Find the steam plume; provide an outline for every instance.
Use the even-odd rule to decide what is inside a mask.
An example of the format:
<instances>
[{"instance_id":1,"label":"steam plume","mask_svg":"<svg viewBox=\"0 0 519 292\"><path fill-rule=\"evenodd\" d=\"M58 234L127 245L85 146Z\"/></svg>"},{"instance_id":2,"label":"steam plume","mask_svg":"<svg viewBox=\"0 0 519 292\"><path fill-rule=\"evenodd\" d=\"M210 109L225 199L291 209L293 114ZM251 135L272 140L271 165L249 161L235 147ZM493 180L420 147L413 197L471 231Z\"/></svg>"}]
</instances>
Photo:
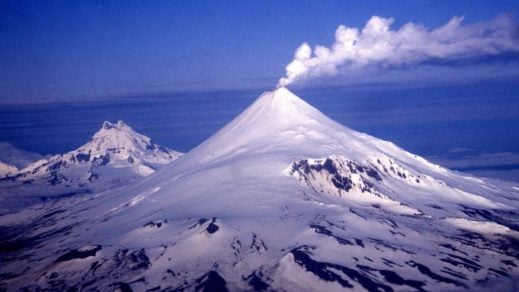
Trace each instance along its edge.
<instances>
[{"instance_id":1,"label":"steam plume","mask_svg":"<svg viewBox=\"0 0 519 292\"><path fill-rule=\"evenodd\" d=\"M362 30L341 25L337 29L335 33L335 43L329 48L318 45L313 49L307 43L303 43L296 51L294 58L286 67L286 76L279 80L278 87L284 87L299 79L317 77L325 75L334 75L344 68L359 69L368 66L375 66L392 68L404 65L417 64L431 60L451 60L463 58L490 55L496 55L501 53L519 51L518 29L516 24L510 17L500 16L490 21L466 25L462 25L463 17L454 17L444 25L433 29L428 29L421 24L407 23L397 30L390 30L394 19L372 16Z\"/></svg>"}]
</instances>

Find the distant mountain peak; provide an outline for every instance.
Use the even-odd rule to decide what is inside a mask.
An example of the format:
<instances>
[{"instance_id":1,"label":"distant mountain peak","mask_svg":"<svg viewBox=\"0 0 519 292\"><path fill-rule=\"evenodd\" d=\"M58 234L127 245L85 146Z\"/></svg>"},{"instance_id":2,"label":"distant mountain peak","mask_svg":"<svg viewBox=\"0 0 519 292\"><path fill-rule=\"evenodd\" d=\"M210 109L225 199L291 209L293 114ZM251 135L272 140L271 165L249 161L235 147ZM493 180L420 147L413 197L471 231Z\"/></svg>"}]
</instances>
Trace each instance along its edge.
<instances>
[{"instance_id":1,"label":"distant mountain peak","mask_svg":"<svg viewBox=\"0 0 519 292\"><path fill-rule=\"evenodd\" d=\"M93 138L106 136L110 136L115 137L124 133L125 133L126 137L135 136L144 136L136 132L122 120L118 120L115 124L109 121L104 121L101 128L94 134ZM122 137L117 137L120 138Z\"/></svg>"},{"instance_id":2,"label":"distant mountain peak","mask_svg":"<svg viewBox=\"0 0 519 292\"><path fill-rule=\"evenodd\" d=\"M162 152L169 152L173 153L174 151L168 149L153 142L150 138L135 131L123 121L119 120L115 124L108 121L104 121L100 130L96 132L88 143L80 147L77 151L96 153L107 152L114 152L116 149L118 153L123 152L134 152L147 153L156 149L162 149Z\"/></svg>"},{"instance_id":3,"label":"distant mountain peak","mask_svg":"<svg viewBox=\"0 0 519 292\"><path fill-rule=\"evenodd\" d=\"M183 154L153 142L150 138L135 131L120 119L116 124L108 121L103 122L102 127L93 136L91 140L77 149L61 155L57 155L37 161L20 170L0 164L0 176L7 175L9 180L15 183L21 181L25 184L48 184L56 186L56 191L61 192L73 193L77 191L98 191L128 184L153 173L158 169L180 157ZM35 193L39 196L54 196L50 190L46 190L45 194ZM32 187L33 191L39 188Z\"/></svg>"},{"instance_id":4,"label":"distant mountain peak","mask_svg":"<svg viewBox=\"0 0 519 292\"><path fill-rule=\"evenodd\" d=\"M119 161L123 161L133 164L141 162L146 165L153 164L166 164L178 158L181 154L177 152L155 143L150 138L135 131L122 120L118 120L115 124L108 121L104 121L100 130L94 134L90 141L73 152L81 153L93 157L104 157L109 155L112 162Z\"/></svg>"}]
</instances>

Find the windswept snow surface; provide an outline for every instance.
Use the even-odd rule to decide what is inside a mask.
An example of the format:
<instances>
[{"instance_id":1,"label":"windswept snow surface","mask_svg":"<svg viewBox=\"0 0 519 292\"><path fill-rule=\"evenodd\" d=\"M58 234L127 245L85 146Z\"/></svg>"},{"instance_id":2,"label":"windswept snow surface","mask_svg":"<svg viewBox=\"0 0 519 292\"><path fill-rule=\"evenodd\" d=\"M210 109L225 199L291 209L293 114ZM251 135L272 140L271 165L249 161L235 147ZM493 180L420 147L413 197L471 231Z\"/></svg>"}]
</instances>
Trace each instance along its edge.
<instances>
[{"instance_id":1,"label":"windswept snow surface","mask_svg":"<svg viewBox=\"0 0 519 292\"><path fill-rule=\"evenodd\" d=\"M0 212L14 209L47 199L70 196L80 193L93 193L128 185L143 177L147 176L153 173L159 168L177 159L182 154L155 143L148 137L136 132L121 120L114 124L105 121L99 131L95 133L89 142L77 149L62 155L57 155L36 161L19 170L9 173L6 178L0 180L0 189L3 193L0 197Z\"/></svg>"},{"instance_id":2,"label":"windswept snow surface","mask_svg":"<svg viewBox=\"0 0 519 292\"><path fill-rule=\"evenodd\" d=\"M133 186L119 190L66 198L53 203L36 205L0 218L2 241L0 285L12 291L20 288L62 290L69 288L88 290L130 289L139 290L221 290L338 291L346 288L375 291L450 290L496 289L503 291L519 290L519 241L516 235L519 228L519 193L516 185L464 176L435 165L392 144L352 130L333 121L283 87L263 94L239 116L200 146Z\"/></svg>"}]
</instances>

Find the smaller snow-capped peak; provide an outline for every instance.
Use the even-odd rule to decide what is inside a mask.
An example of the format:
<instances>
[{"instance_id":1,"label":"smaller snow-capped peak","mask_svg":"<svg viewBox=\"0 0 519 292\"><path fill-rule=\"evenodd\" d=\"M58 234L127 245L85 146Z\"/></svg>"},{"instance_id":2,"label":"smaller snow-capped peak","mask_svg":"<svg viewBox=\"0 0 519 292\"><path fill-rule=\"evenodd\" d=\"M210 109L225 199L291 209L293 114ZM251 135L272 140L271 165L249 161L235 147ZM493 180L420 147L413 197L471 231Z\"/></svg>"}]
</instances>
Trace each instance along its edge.
<instances>
[{"instance_id":1,"label":"smaller snow-capped peak","mask_svg":"<svg viewBox=\"0 0 519 292\"><path fill-rule=\"evenodd\" d=\"M116 123L112 123L108 121L104 121L101 128L94 134L89 142L78 149L79 150L84 149L100 151L112 149L131 148L140 146L142 144L151 144L151 139L136 132L125 123L120 120Z\"/></svg>"},{"instance_id":2,"label":"smaller snow-capped peak","mask_svg":"<svg viewBox=\"0 0 519 292\"><path fill-rule=\"evenodd\" d=\"M101 129L94 134L90 141L76 150L62 156L74 156L69 160L79 162L90 162L102 165L108 164L120 166L129 165L143 165L153 169L158 165L162 165L167 164L181 156L181 153L175 151L154 143L150 138L135 131L129 126L121 120L116 123L112 123L108 121L103 122Z\"/></svg>"},{"instance_id":3,"label":"smaller snow-capped peak","mask_svg":"<svg viewBox=\"0 0 519 292\"><path fill-rule=\"evenodd\" d=\"M95 193L118 188L135 183L178 158L183 154L155 143L148 137L135 131L121 120L116 123L104 122L100 130L94 134L90 141L77 149L64 154L41 159L19 170L9 165L3 165L0 161L0 189L6 190L4 196L0 198L0 214L5 210L14 210L48 199L87 193Z\"/></svg>"},{"instance_id":4,"label":"smaller snow-capped peak","mask_svg":"<svg viewBox=\"0 0 519 292\"><path fill-rule=\"evenodd\" d=\"M117 160L126 160L131 163L138 161L154 164L166 164L177 158L182 154L155 143L148 137L135 131L120 119L117 123L113 123L105 121L99 131L95 133L90 141L75 151L87 154L94 157L108 153Z\"/></svg>"},{"instance_id":5,"label":"smaller snow-capped peak","mask_svg":"<svg viewBox=\"0 0 519 292\"><path fill-rule=\"evenodd\" d=\"M88 182L92 182L97 179L120 181L123 176L129 180L136 175L142 177L150 175L157 169L179 158L182 154L153 142L150 138L135 131L121 120L115 124L105 121L100 130L94 134L90 141L77 149L61 155L56 155L47 159L39 160L16 173L16 177L25 180L44 179L55 185L65 181L69 184L74 182L82 184Z\"/></svg>"}]
</instances>

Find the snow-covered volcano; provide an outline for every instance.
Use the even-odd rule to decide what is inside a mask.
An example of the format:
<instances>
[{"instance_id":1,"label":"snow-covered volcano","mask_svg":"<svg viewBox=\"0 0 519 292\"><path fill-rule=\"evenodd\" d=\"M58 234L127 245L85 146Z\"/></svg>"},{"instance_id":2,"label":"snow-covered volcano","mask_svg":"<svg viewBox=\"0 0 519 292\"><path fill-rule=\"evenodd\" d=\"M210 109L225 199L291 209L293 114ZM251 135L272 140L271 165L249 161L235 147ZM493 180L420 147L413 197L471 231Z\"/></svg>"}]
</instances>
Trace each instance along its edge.
<instances>
[{"instance_id":1,"label":"snow-covered volcano","mask_svg":"<svg viewBox=\"0 0 519 292\"><path fill-rule=\"evenodd\" d=\"M52 204L34 206L18 213L0 217L3 250L0 283L9 289L28 288L103 290L116 288L142 290L227 290L336 291L349 287L358 290L385 291L486 289L516 290L519 277L519 187L508 183L484 180L452 172L405 151L392 144L352 130L335 122L284 88L265 93L233 121L201 145L132 187L120 190L63 199Z\"/></svg>"},{"instance_id":2,"label":"snow-covered volcano","mask_svg":"<svg viewBox=\"0 0 519 292\"><path fill-rule=\"evenodd\" d=\"M42 160L21 170L18 176L27 179L34 179L40 177L46 177L50 179L52 183L57 183L63 180L80 180L81 178L75 176L72 170L67 174L65 170L82 166L90 169L85 172L81 170L77 171L82 178L88 172L88 179L97 179L96 170L102 170L101 166L111 166L114 168L124 168L129 167L132 172L141 176L146 176L152 173L156 170L156 166L165 165L176 159L181 155L180 153L156 144L148 137L136 132L122 121L119 121L115 124L105 121L99 131L95 133L90 141L76 150L67 153L63 155L57 155L50 158Z\"/></svg>"},{"instance_id":3,"label":"snow-covered volcano","mask_svg":"<svg viewBox=\"0 0 519 292\"><path fill-rule=\"evenodd\" d=\"M159 168L177 159L182 154L155 143L148 137L136 132L122 121L112 124L106 120L99 131L94 134L90 141L77 149L61 155L57 155L39 160L11 173L4 179L0 180L0 187L7 193L0 197L4 209L18 205L23 205L44 199L62 196L68 196L80 193L92 193L127 185L142 177L152 174Z\"/></svg>"}]
</instances>

